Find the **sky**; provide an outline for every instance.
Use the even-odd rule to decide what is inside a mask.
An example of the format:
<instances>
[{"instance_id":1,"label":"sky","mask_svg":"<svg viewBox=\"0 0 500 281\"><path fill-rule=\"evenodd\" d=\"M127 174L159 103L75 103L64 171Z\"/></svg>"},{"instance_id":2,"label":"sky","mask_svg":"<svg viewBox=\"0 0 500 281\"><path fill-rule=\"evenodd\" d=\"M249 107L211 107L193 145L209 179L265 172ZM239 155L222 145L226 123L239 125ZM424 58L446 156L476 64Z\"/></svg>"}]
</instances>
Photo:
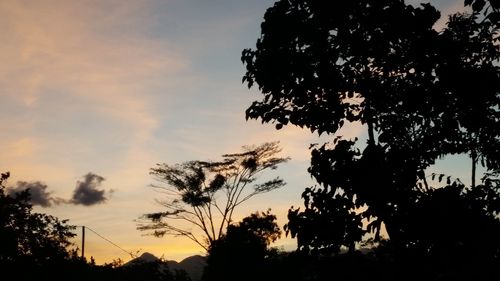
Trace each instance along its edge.
<instances>
[{"instance_id":1,"label":"sky","mask_svg":"<svg viewBox=\"0 0 500 281\"><path fill-rule=\"evenodd\" d=\"M256 89L248 89L241 81L245 70L240 60L243 48L253 48L260 33L260 26L265 10L275 2L270 0L84 0L80 1L38 0L25 1L3 0L0 4L0 121L2 156L0 160L0 171L10 171L11 175L7 185L16 191L30 186L38 192L34 196L35 210L69 220L69 224L88 227L127 251L134 253L149 252L167 259L179 260L194 254L204 254L201 248L186 239L175 237L154 238L136 230L136 220L141 214L163 210L154 200L162 196L149 185L156 183L148 171L158 163L178 163L191 160L218 160L220 155L240 151L241 146L279 140L283 155L292 159L267 177L278 175L287 182L287 186L248 202L237 214L236 219L269 208L277 215L281 228L286 222L286 214L291 205L301 206L300 195L305 188L314 184L306 171L309 161L309 144L332 139L326 136L320 139L306 130L290 127L278 131L271 125L264 125L254 120L246 121L244 112L251 102L260 98ZM86 256L93 256L98 264L118 259L129 260L129 255L92 232L86 231ZM463 175L468 169L465 157L456 157L443 166L445 171ZM462 1L431 1L445 14L461 7ZM364 137L364 129L358 126L349 126L338 133L347 137ZM288 249L295 247L293 239L283 238L275 245ZM75 243L80 247L80 229Z\"/></svg>"}]
</instances>

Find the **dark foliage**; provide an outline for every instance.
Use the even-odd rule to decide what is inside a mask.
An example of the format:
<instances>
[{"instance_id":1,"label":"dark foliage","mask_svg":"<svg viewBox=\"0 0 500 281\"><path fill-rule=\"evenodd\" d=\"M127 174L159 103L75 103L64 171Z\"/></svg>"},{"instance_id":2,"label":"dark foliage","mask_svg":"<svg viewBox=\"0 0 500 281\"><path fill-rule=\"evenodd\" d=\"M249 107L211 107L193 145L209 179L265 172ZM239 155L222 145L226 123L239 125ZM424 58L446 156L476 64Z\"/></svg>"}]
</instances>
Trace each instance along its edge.
<instances>
[{"instance_id":1,"label":"dark foliage","mask_svg":"<svg viewBox=\"0 0 500 281\"><path fill-rule=\"evenodd\" d=\"M29 196L29 189L11 196L7 195L3 183L9 177L9 173L2 173L0 181L0 238L2 246L0 249L0 265L7 268L11 266L21 265L25 264L39 267L58 262L70 259L74 253L67 248L73 244L68 240L76 235L73 232L75 227L67 224L67 220L60 220L52 216L33 212Z\"/></svg>"},{"instance_id":2,"label":"dark foliage","mask_svg":"<svg viewBox=\"0 0 500 281\"><path fill-rule=\"evenodd\" d=\"M70 239L75 236L74 231L75 227L67 224L67 220L60 220L53 216L33 212L28 190L9 195L5 191L4 183L9 177L9 173L2 173L0 179L0 239L1 243L0 252L0 279L25 281L40 280L94 280L98 281L111 280L136 281L140 280L163 281L190 281L189 277L183 272L170 272L166 263L161 261L139 264L132 266L121 266L120 262L97 266L91 259L90 263L79 257Z\"/></svg>"},{"instance_id":3,"label":"dark foliage","mask_svg":"<svg viewBox=\"0 0 500 281\"><path fill-rule=\"evenodd\" d=\"M233 224L229 226L226 234L212 245L209 251L207 262L207 266L204 272L203 280L207 281L244 280L268 280L268 274L273 270L269 261L277 254L276 250L268 248L270 244L280 237L281 232L276 222L276 216L272 215L269 209L267 212L255 213L245 218L239 224Z\"/></svg>"},{"instance_id":4,"label":"dark foliage","mask_svg":"<svg viewBox=\"0 0 500 281\"><path fill-rule=\"evenodd\" d=\"M111 263L100 266L93 266L89 267L89 270L92 275L92 279L82 279L85 280L112 280L135 281L149 280L154 281L191 281L191 280L185 271L176 271L172 272L165 261L160 260L156 260L158 261L143 262L132 264L133 265L128 264L124 265Z\"/></svg>"},{"instance_id":5,"label":"dark foliage","mask_svg":"<svg viewBox=\"0 0 500 281\"><path fill-rule=\"evenodd\" d=\"M325 260L346 250L353 255L357 246L368 233L378 243L384 225L390 239L385 249L397 261L391 264L405 266L416 262L428 267L415 275L432 280L449 280L461 275L473 278L475 273L488 280L494 264L500 262L498 241L500 222L497 205L499 196L498 173L500 166L500 78L499 1L471 0L463 4L473 6L470 14L456 14L449 16L447 25L441 32L432 28L441 15L430 3L415 7L398 0L311 1L284 0L275 3L265 14L256 48L243 50L242 59L247 71L242 80L250 87L257 85L263 96L262 100L253 102L246 112L246 117L276 124L277 130L288 124L309 128L312 132L334 134L348 123L359 123L367 129L368 140L366 145L338 137L332 143L313 147L309 172L321 186L307 188L303 194L304 209L291 207L285 230L298 240L298 251ZM451 154L467 154L471 160L471 186L467 187L451 175L438 176L439 184L429 184L426 169L438 159ZM477 185L476 172L480 163L490 174Z\"/></svg>"}]
</instances>

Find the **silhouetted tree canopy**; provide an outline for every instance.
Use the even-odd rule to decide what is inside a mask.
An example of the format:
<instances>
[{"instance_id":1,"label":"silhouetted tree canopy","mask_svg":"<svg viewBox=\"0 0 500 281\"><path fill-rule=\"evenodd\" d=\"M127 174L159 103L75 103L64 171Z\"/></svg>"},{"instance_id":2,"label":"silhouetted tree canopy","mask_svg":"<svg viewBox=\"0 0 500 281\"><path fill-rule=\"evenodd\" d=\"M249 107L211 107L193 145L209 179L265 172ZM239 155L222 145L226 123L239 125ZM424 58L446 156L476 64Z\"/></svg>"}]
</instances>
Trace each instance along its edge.
<instances>
[{"instance_id":1,"label":"silhouetted tree canopy","mask_svg":"<svg viewBox=\"0 0 500 281\"><path fill-rule=\"evenodd\" d=\"M207 281L214 280L220 281L229 280L268 280L266 275L269 270L266 259L275 255L276 251L269 248L269 245L280 237L281 231L276 222L276 216L271 214L269 209L267 212L254 213L247 217L237 224L232 224L228 226L227 233L211 245L208 253L207 266L204 272L203 279Z\"/></svg>"},{"instance_id":2,"label":"silhouetted tree canopy","mask_svg":"<svg viewBox=\"0 0 500 281\"><path fill-rule=\"evenodd\" d=\"M30 201L29 189L13 194L7 194L4 182L10 177L9 172L0 174L0 279L4 280L97 280L132 280L190 281L190 279L184 271L170 272L166 262L159 260L155 262L147 262L130 266L124 266L119 262L101 265L96 265L92 258L90 262L79 257L71 240L75 235L75 226L68 225L66 220L62 220L46 214L34 213Z\"/></svg>"},{"instance_id":3,"label":"silhouetted tree canopy","mask_svg":"<svg viewBox=\"0 0 500 281\"><path fill-rule=\"evenodd\" d=\"M61 220L49 215L33 212L32 206L29 202L29 191L27 190L10 196L6 194L5 187L2 183L9 178L9 173L2 173L0 180L0 238L2 246L0 249L0 264L4 266L20 264L24 263L38 265L45 265L52 262L55 263L71 257L71 251L67 248L73 244L69 240L76 235L73 232L75 227L67 224L67 220Z\"/></svg>"},{"instance_id":4,"label":"silhouetted tree canopy","mask_svg":"<svg viewBox=\"0 0 500 281\"><path fill-rule=\"evenodd\" d=\"M167 184L167 186L155 186L163 191L166 198L157 201L167 209L162 212L147 214L143 216L138 228L139 230L152 231L155 236L174 235L187 237L208 251L212 243L223 236L227 227L231 224L234 211L240 205L254 196L274 190L286 185L279 177L259 183L257 179L264 170L275 170L279 164L286 162L288 158L279 157L280 149L277 142L271 142L256 146L244 146L242 153L226 154L222 155L223 159L219 162L211 161L191 161L176 165L158 164L156 168L151 168L151 173L158 180ZM180 221L188 224L176 224Z\"/></svg>"},{"instance_id":5,"label":"silhouetted tree canopy","mask_svg":"<svg viewBox=\"0 0 500 281\"><path fill-rule=\"evenodd\" d=\"M447 26L442 31L434 28L441 14L430 3L415 7L400 0L305 1L280 0L268 9L261 26L262 32L255 49L245 49L241 55L247 71L242 80L250 87L256 85L264 97L254 102L246 111L246 117L276 124L277 130L288 124L309 128L312 132L334 134L348 124L358 123L366 127L368 138L367 145L336 137L332 143L312 147L310 173L321 186L307 188L303 194L305 210L293 208L289 211L289 222L285 230L297 239L299 249L309 253L323 254L338 253L344 248L354 250L366 233L373 233L377 241L384 225L392 243L398 251L419 249L432 255L458 252L469 253L475 242L482 254L470 254L498 261L499 246L493 237L500 234L498 211L490 209L498 199L498 171L500 167L500 77L499 6L498 1L465 1L464 5L472 5L472 12L449 15ZM452 154L469 154L471 159L471 187L466 187L458 180L448 175L445 186L431 186L425 172L437 159ZM476 186L476 166L480 162L490 173ZM488 234L475 232L474 228L485 230ZM455 238L444 241L451 234Z\"/></svg>"}]
</instances>

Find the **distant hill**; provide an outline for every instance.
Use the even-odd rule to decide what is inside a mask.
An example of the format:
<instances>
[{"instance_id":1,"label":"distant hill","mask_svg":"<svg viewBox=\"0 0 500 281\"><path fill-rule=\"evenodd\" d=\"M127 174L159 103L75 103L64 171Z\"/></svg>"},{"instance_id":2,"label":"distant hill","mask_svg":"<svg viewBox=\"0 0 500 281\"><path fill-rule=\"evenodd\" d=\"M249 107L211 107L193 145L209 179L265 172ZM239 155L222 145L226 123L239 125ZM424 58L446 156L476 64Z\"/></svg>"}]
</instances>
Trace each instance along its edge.
<instances>
[{"instance_id":1,"label":"distant hill","mask_svg":"<svg viewBox=\"0 0 500 281\"><path fill-rule=\"evenodd\" d=\"M165 261L170 271L173 272L176 270L183 270L187 272L192 281L200 281L203 273L203 270L206 264L206 258L199 255L196 255L185 258L181 262L166 260ZM137 264L160 261L160 259L147 251L140 256L131 260L122 266L133 266Z\"/></svg>"},{"instance_id":2,"label":"distant hill","mask_svg":"<svg viewBox=\"0 0 500 281\"><path fill-rule=\"evenodd\" d=\"M186 271L192 280L193 281L197 281L201 280L204 268L206 265L206 258L202 256L198 255L194 255L184 259L180 262L172 261L167 261L168 267L169 265L170 270L182 270Z\"/></svg>"}]
</instances>

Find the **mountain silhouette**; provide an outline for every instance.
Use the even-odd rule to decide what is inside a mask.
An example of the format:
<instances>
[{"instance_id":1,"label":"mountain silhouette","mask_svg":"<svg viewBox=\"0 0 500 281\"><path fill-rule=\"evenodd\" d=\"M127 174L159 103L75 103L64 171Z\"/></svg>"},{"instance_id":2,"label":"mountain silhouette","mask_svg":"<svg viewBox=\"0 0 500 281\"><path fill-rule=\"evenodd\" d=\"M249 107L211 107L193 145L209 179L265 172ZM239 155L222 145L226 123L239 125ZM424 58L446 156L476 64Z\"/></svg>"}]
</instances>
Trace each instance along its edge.
<instances>
[{"instance_id":1,"label":"mountain silhouette","mask_svg":"<svg viewBox=\"0 0 500 281\"><path fill-rule=\"evenodd\" d=\"M194 255L186 258L179 262L172 260L163 260L167 265L169 270L173 273L177 270L183 270L188 274L192 281L197 281L201 280L202 274L204 269L206 265L206 258L202 256L198 255ZM146 252L140 256L131 260L122 266L133 266L138 264L154 262L161 261L161 259L150 253Z\"/></svg>"}]
</instances>

